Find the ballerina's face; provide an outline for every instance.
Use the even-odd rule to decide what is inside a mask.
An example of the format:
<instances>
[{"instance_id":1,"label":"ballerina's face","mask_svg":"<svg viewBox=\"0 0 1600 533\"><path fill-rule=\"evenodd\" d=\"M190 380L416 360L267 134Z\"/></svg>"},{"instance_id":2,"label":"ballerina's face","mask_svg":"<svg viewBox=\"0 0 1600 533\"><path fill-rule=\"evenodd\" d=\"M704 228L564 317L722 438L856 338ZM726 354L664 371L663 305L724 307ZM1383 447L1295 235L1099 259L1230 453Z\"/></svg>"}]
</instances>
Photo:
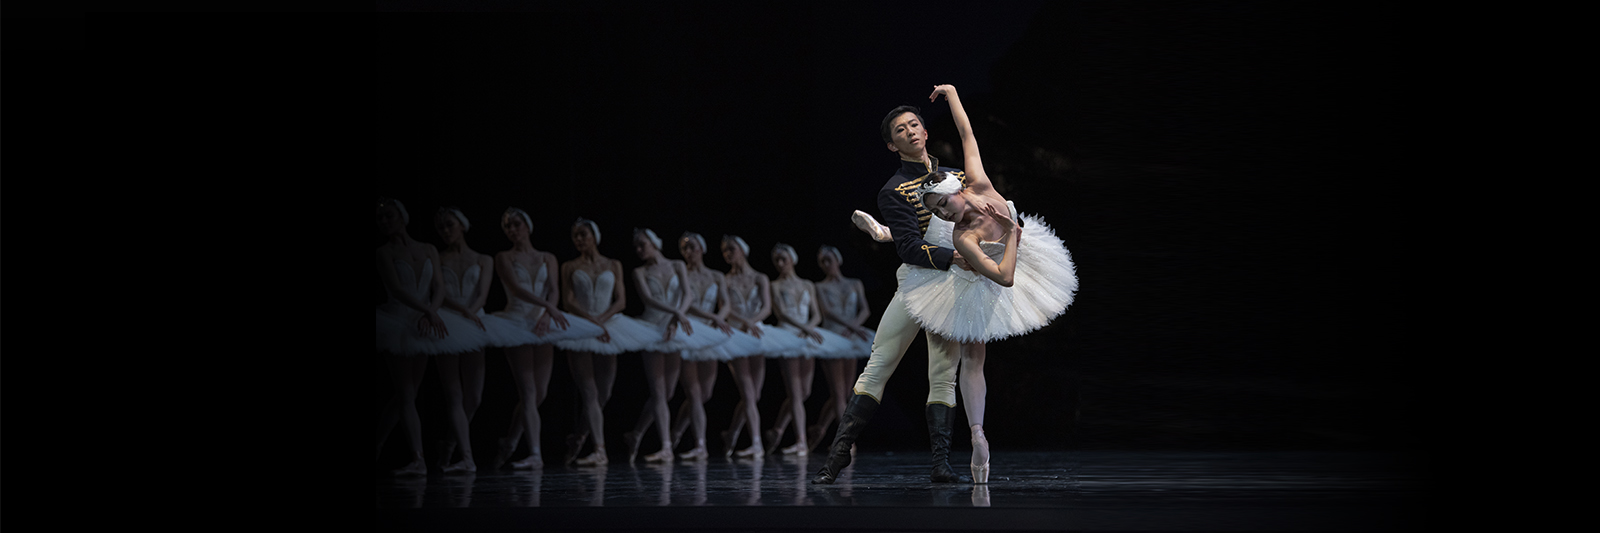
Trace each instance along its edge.
<instances>
[{"instance_id":1,"label":"ballerina's face","mask_svg":"<svg viewBox=\"0 0 1600 533\"><path fill-rule=\"evenodd\" d=\"M930 193L923 196L924 206L933 214L944 220L955 222L960 220L969 205L966 199L961 193L940 195Z\"/></svg>"},{"instance_id":2,"label":"ballerina's face","mask_svg":"<svg viewBox=\"0 0 1600 533\"><path fill-rule=\"evenodd\" d=\"M781 272L790 270L794 267L793 262L788 254L783 252L777 252L772 254L772 261L775 267Z\"/></svg>"},{"instance_id":3,"label":"ballerina's face","mask_svg":"<svg viewBox=\"0 0 1600 533\"><path fill-rule=\"evenodd\" d=\"M461 225L459 219L452 215L438 215L435 220L435 227L436 231L446 244L454 243L463 238L464 230Z\"/></svg>"},{"instance_id":4,"label":"ballerina's face","mask_svg":"<svg viewBox=\"0 0 1600 533\"><path fill-rule=\"evenodd\" d=\"M403 217L395 206L386 204L378 207L376 221L379 232L384 235L392 235L398 233L404 232L405 224Z\"/></svg>"},{"instance_id":5,"label":"ballerina's face","mask_svg":"<svg viewBox=\"0 0 1600 533\"><path fill-rule=\"evenodd\" d=\"M502 219L502 229L509 240L514 243L520 242L527 239L530 230L520 216L504 216Z\"/></svg>"},{"instance_id":6,"label":"ballerina's face","mask_svg":"<svg viewBox=\"0 0 1600 533\"><path fill-rule=\"evenodd\" d=\"M653 242L641 234L635 236L633 242L634 250L640 259L649 259L653 257L659 252Z\"/></svg>"},{"instance_id":7,"label":"ballerina's face","mask_svg":"<svg viewBox=\"0 0 1600 533\"><path fill-rule=\"evenodd\" d=\"M742 249L736 243L724 241L721 246L722 258L730 265L734 265L745 260L745 255Z\"/></svg>"},{"instance_id":8,"label":"ballerina's face","mask_svg":"<svg viewBox=\"0 0 1600 533\"><path fill-rule=\"evenodd\" d=\"M679 243L679 249L681 256L693 263L698 263L702 262L704 251L700 246L697 240L690 238L682 238Z\"/></svg>"},{"instance_id":9,"label":"ballerina's face","mask_svg":"<svg viewBox=\"0 0 1600 533\"><path fill-rule=\"evenodd\" d=\"M581 224L573 227L571 238L576 249L581 253L594 249L596 244L593 233L587 226Z\"/></svg>"},{"instance_id":10,"label":"ballerina's face","mask_svg":"<svg viewBox=\"0 0 1600 533\"><path fill-rule=\"evenodd\" d=\"M837 274L840 262L832 253L820 253L818 256L818 265L825 273L832 274Z\"/></svg>"}]
</instances>

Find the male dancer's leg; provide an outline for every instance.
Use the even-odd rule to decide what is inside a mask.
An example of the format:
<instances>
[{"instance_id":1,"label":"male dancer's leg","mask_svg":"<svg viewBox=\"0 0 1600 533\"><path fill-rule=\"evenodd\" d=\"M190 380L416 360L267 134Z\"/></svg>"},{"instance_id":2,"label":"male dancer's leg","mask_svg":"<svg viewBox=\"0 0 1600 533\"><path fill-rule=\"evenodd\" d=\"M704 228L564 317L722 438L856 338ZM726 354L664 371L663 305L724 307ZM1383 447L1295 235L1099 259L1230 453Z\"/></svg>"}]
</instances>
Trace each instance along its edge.
<instances>
[{"instance_id":1,"label":"male dancer's leg","mask_svg":"<svg viewBox=\"0 0 1600 533\"><path fill-rule=\"evenodd\" d=\"M970 478L966 478L957 473L949 466L948 457L950 452L952 431L951 426L952 415L956 400L955 383L960 361L960 344L929 332L927 338L929 349L929 394L925 410L932 453L932 469L930 477L933 482L971 482Z\"/></svg>"},{"instance_id":2,"label":"male dancer's leg","mask_svg":"<svg viewBox=\"0 0 1600 533\"><path fill-rule=\"evenodd\" d=\"M878 406L887 380L893 372L920 328L907 312L898 290L880 319L868 364L853 388L855 393L840 420L837 432L828 457L812 483L832 484L840 471L850 463L850 449ZM906 267L902 265L898 277L903 279Z\"/></svg>"}]
</instances>

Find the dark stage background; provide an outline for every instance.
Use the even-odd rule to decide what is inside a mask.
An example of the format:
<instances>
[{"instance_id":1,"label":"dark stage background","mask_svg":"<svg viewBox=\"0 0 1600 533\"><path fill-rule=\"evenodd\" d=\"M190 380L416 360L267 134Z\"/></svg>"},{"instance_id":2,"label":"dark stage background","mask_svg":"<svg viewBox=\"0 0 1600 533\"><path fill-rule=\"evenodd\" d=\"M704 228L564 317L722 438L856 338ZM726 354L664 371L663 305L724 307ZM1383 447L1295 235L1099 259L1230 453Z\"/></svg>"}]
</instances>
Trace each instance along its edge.
<instances>
[{"instance_id":1,"label":"dark stage background","mask_svg":"<svg viewBox=\"0 0 1600 533\"><path fill-rule=\"evenodd\" d=\"M987 430L997 454L1012 449L1413 449L1423 434L1413 423L1421 361L1398 344L1398 307L1391 299L1398 246L1390 239L1402 154L1394 134L1392 15L1381 7L1281 2L1012 2L996 5L923 2L906 12L875 4L815 3L778 9L770 7L542 8L540 12L378 18L376 194L401 199L412 214L411 237L439 244L430 221L439 205L456 204L473 222L469 245L489 255L509 246L497 223L507 205L524 208L533 219L533 244L565 260L576 256L567 232L576 217L595 219L603 230L602 254L636 267L630 229L648 226L668 242L687 229L707 237L738 233L752 245L752 266L774 275L767 252L780 241L801 251L800 276L819 280L813 253L823 243L842 249L845 275L863 279L876 317L893 294L896 256L849 225L851 209L876 213L875 193L899 164L876 134L880 118L897 104L921 105L932 130L934 154L959 167L959 144L945 103L926 101L933 84L952 83L961 90L994 181L1019 207L1052 223L1073 253L1082 287L1070 310L1047 329L990 345ZM926 347L919 338L903 361L861 446L873 450L925 450ZM500 351L490 349L485 400L472 429L479 457L487 457L509 420L514 387ZM545 459L559 459L576 397L564 358L558 355L543 418ZM638 357L624 354L605 423L614 444L639 413L647 391ZM431 369L419 403L430 444L445 434L436 373ZM738 396L724 366L707 412L713 429L725 428ZM773 362L760 410L768 425L784 394ZM391 394L385 371L374 361L374 407ZM819 371L808 414L821 407L827 388ZM496 280L487 309L500 309L506 300ZM398 463L405 444L396 436L387 455ZM630 281L628 315L643 310ZM719 255L707 254L709 267L727 270ZM966 448L966 430L957 427L957 448ZM375 301L384 294L373 273Z\"/></svg>"}]
</instances>

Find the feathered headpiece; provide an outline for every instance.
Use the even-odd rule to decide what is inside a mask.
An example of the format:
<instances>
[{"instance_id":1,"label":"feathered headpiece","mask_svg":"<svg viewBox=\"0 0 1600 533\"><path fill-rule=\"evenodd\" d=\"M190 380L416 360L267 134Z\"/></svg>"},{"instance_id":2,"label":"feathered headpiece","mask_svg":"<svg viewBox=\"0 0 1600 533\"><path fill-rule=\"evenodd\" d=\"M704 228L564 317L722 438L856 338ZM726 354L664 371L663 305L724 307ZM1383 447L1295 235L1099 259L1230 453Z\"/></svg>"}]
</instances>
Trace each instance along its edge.
<instances>
[{"instance_id":1,"label":"feathered headpiece","mask_svg":"<svg viewBox=\"0 0 1600 533\"><path fill-rule=\"evenodd\" d=\"M385 205L391 205L395 206L402 216L403 223L409 224L409 216L405 207L399 200L388 198L380 198L378 205L380 208Z\"/></svg>"},{"instance_id":2,"label":"feathered headpiece","mask_svg":"<svg viewBox=\"0 0 1600 533\"><path fill-rule=\"evenodd\" d=\"M531 232L532 230L531 220L525 212L519 208L513 207L509 207L503 214L503 218L514 216L519 216L524 222L528 230Z\"/></svg>"},{"instance_id":3,"label":"feathered headpiece","mask_svg":"<svg viewBox=\"0 0 1600 533\"><path fill-rule=\"evenodd\" d=\"M749 251L749 245L741 238L735 235L724 235L723 238L724 242L731 241L738 245L744 254L748 257Z\"/></svg>"},{"instance_id":4,"label":"feathered headpiece","mask_svg":"<svg viewBox=\"0 0 1600 533\"><path fill-rule=\"evenodd\" d=\"M943 178L937 181L929 180L918 187L916 191L919 198L923 195L931 193L943 195L952 194L960 191L963 187L960 179L953 174L948 172L943 174Z\"/></svg>"},{"instance_id":5,"label":"feathered headpiece","mask_svg":"<svg viewBox=\"0 0 1600 533\"><path fill-rule=\"evenodd\" d=\"M635 228L633 233L637 236L642 234L659 250L661 249L662 243L661 239L654 234L654 232L647 228Z\"/></svg>"},{"instance_id":6,"label":"feathered headpiece","mask_svg":"<svg viewBox=\"0 0 1600 533\"><path fill-rule=\"evenodd\" d=\"M772 252L775 255L779 253L784 253L790 257L792 263L798 263L798 259L797 254L791 246L783 243L778 243L774 245Z\"/></svg>"},{"instance_id":7,"label":"feathered headpiece","mask_svg":"<svg viewBox=\"0 0 1600 533\"><path fill-rule=\"evenodd\" d=\"M448 215L456 217L463 226L463 231L470 230L470 223L463 213L461 213L456 207L441 207L436 215Z\"/></svg>"},{"instance_id":8,"label":"feathered headpiece","mask_svg":"<svg viewBox=\"0 0 1600 533\"><path fill-rule=\"evenodd\" d=\"M832 255L836 260L842 262L842 256L837 248L827 245L821 245L818 251L819 256L827 254Z\"/></svg>"},{"instance_id":9,"label":"feathered headpiece","mask_svg":"<svg viewBox=\"0 0 1600 533\"><path fill-rule=\"evenodd\" d=\"M680 238L680 241L687 239L692 239L696 241L703 250L707 249L706 243L702 236L696 233L685 231Z\"/></svg>"},{"instance_id":10,"label":"feathered headpiece","mask_svg":"<svg viewBox=\"0 0 1600 533\"><path fill-rule=\"evenodd\" d=\"M596 223L590 220L580 217L575 221L573 226L575 227L579 225L587 225L590 229L594 237L596 244L599 244L601 239L601 235Z\"/></svg>"}]
</instances>

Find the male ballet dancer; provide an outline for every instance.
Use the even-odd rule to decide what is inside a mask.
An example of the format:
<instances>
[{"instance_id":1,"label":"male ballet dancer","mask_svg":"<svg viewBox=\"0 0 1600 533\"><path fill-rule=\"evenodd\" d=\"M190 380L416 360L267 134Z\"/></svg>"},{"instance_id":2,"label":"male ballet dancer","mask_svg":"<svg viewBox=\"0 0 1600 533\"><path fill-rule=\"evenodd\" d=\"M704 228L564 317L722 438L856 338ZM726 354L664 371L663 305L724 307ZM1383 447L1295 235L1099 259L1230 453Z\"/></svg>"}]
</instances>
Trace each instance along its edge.
<instances>
[{"instance_id":1,"label":"male ballet dancer","mask_svg":"<svg viewBox=\"0 0 1600 533\"><path fill-rule=\"evenodd\" d=\"M932 245L923 238L932 215L922 204L916 188L928 180L938 181L947 172L954 172L965 184L967 180L962 170L938 166L938 161L926 152L927 133L917 107L901 106L891 111L881 123L880 133L889 150L900 155L900 167L879 192L877 198L881 218L891 233L902 264L897 271L897 278L903 282L908 268L933 268L947 270L953 262L965 269L964 263L955 250ZM811 483L832 484L841 470L851 462L851 447L880 404L886 381L921 328L908 314L901 295L897 290L878 324L869 362L854 386L855 393L841 418L829 456ZM933 456L931 478L932 482L971 482L970 478L956 473L948 463L951 441L951 414L956 400L955 384L960 354L960 345L929 332L926 336L929 350L929 391L925 411ZM856 223L875 236L881 235L868 221L858 218Z\"/></svg>"}]
</instances>

